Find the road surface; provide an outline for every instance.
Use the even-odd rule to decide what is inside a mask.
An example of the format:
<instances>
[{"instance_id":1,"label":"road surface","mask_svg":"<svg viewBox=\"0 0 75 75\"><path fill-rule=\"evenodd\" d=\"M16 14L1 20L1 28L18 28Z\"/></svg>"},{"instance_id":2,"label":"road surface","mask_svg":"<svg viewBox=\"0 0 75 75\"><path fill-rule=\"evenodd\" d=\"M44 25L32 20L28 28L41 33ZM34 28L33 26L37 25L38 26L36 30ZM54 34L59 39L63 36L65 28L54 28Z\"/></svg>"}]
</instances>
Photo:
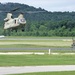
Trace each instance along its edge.
<instances>
[{"instance_id":1,"label":"road surface","mask_svg":"<svg viewBox=\"0 0 75 75\"><path fill-rule=\"evenodd\" d=\"M53 65L49 66L23 66L19 67L21 66L17 67L14 66L10 67L0 67L0 75L13 74L27 73L38 72L50 72L63 71L75 71L75 65L56 65L52 66Z\"/></svg>"},{"instance_id":2,"label":"road surface","mask_svg":"<svg viewBox=\"0 0 75 75\"><path fill-rule=\"evenodd\" d=\"M0 48L0 50L11 50L9 51L14 50L50 50L48 49L55 50L75 50L75 48L70 48L72 47L66 48L59 47L53 48L55 47L50 47L44 48L46 47L42 47L38 48L40 47L37 48L33 47L29 48L23 47L25 48Z\"/></svg>"}]
</instances>

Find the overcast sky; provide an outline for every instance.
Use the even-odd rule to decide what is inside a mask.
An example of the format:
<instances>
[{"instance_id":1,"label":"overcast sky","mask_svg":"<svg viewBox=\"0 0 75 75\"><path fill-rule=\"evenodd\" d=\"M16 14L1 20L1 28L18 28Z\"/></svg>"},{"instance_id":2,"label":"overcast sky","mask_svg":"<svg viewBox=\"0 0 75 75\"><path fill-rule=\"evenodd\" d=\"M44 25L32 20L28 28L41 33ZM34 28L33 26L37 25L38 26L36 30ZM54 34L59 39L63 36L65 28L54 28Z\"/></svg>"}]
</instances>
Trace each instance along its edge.
<instances>
[{"instance_id":1,"label":"overcast sky","mask_svg":"<svg viewBox=\"0 0 75 75\"><path fill-rule=\"evenodd\" d=\"M0 0L1 3L12 2L25 4L36 7L36 8L40 7L46 10L51 11L71 11L69 12L74 11L75 11L75 0Z\"/></svg>"}]
</instances>

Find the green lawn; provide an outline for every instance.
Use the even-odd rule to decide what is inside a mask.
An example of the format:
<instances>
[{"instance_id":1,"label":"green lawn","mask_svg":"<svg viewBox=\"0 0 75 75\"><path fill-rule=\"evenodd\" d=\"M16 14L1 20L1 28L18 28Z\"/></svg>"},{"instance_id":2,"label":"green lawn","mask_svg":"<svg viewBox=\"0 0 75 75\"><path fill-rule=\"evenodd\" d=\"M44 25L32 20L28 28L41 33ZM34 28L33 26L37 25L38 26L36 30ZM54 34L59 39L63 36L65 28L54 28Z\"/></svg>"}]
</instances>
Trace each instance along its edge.
<instances>
[{"instance_id":1,"label":"green lawn","mask_svg":"<svg viewBox=\"0 0 75 75\"><path fill-rule=\"evenodd\" d=\"M25 45L40 46L51 47L51 46L56 47L70 47L72 43L72 39L70 38L63 37L62 39L61 37L59 38L60 37L56 38L51 37L53 38L49 37L5 37L4 39L0 40L0 46L1 44L0 48L2 45L10 45L8 46L15 45L19 44L22 45L20 44Z\"/></svg>"},{"instance_id":2,"label":"green lawn","mask_svg":"<svg viewBox=\"0 0 75 75\"><path fill-rule=\"evenodd\" d=\"M32 66L39 65L75 65L75 55L0 55L0 66L31 66L34 65Z\"/></svg>"},{"instance_id":3,"label":"green lawn","mask_svg":"<svg viewBox=\"0 0 75 75\"><path fill-rule=\"evenodd\" d=\"M35 73L31 73L19 74L12 74L15 75L75 75L75 71L66 71L64 72L45 72Z\"/></svg>"}]
</instances>

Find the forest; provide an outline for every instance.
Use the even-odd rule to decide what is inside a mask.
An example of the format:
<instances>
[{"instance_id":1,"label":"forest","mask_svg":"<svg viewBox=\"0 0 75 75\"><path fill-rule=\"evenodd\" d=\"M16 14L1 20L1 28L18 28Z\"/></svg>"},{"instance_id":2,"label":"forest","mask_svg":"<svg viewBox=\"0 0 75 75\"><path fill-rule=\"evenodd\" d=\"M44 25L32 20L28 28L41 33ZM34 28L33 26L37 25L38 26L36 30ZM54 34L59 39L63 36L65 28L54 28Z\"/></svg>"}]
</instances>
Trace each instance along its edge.
<instances>
[{"instance_id":1,"label":"forest","mask_svg":"<svg viewBox=\"0 0 75 75\"><path fill-rule=\"evenodd\" d=\"M13 17L17 17L21 11L22 12L24 13L24 16L27 22L25 27L25 31L23 32L20 30L19 29L16 33L15 31L11 32L10 36L75 36L75 13L73 10L72 12L66 11L65 12L57 11L53 12L45 10L39 7L40 8L35 8L35 7L24 4L14 3L8 3L4 4L0 3L0 35L3 35L3 30L4 32L3 27L4 23L4 19L6 16L7 12L8 12L17 7L21 8L20 9L12 13L13 15ZM34 13L35 10L36 11L38 12L39 13ZM31 13L26 13L28 11ZM44 12L39 12L38 11L42 11ZM30 12L32 12L33 10L33 13Z\"/></svg>"}]
</instances>

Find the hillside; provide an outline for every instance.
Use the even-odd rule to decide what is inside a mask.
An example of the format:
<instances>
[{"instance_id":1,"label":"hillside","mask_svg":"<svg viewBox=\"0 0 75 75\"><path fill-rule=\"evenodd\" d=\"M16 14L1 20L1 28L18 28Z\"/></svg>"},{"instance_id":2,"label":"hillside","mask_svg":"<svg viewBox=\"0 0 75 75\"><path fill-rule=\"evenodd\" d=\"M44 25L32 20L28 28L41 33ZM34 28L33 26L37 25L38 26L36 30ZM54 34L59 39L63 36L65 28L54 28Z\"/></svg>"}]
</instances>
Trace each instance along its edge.
<instances>
[{"instance_id":1,"label":"hillside","mask_svg":"<svg viewBox=\"0 0 75 75\"><path fill-rule=\"evenodd\" d=\"M25 5L26 4L12 3L1 4L0 2L0 11L2 11L4 11L8 12L13 9L16 8L18 8L19 6L20 9L13 13L14 17L16 17L18 16L20 12L23 12L25 17L26 17L27 20L33 20L37 21L44 20L50 20L57 21L65 19L71 20L72 18L72 20L75 19L75 12L49 12L39 7L40 8L34 8L36 7ZM1 12L0 13L1 15L0 16L0 20L2 20L5 16L6 18L6 13L4 12L1 13ZM26 11L31 11L32 12L33 10L33 13L26 13ZM39 13L34 13L34 11L36 11ZM46 11L44 12L38 12L39 11ZM17 16L15 16L15 15L16 15Z\"/></svg>"},{"instance_id":2,"label":"hillside","mask_svg":"<svg viewBox=\"0 0 75 75\"><path fill-rule=\"evenodd\" d=\"M75 36L75 12L49 12L41 8L36 8L32 6L30 6L23 4L15 3L11 3L1 4L0 2L0 26L4 25L3 24L3 20L6 16L6 13L4 12L7 12L15 8L19 7L20 9L16 11L13 13L13 17L17 17L21 11L22 12L24 13L24 17L26 18L27 22L25 29L25 32L24 33L20 32L15 34L17 35L32 36ZM0 34L2 34L2 29L0 29L1 33ZM38 12L41 11L43 12ZM30 13L27 13L28 12Z\"/></svg>"},{"instance_id":3,"label":"hillside","mask_svg":"<svg viewBox=\"0 0 75 75\"><path fill-rule=\"evenodd\" d=\"M25 17L26 17L26 19L34 19L35 20L35 18L39 17L38 14L40 14L40 12L38 12L38 11L45 11L46 12L47 11L41 8L34 8L33 6L28 6L29 5L19 4L19 3L6 3L6 4L2 4L0 3L0 11L2 11L2 12L0 12L1 15L0 15L0 20L2 20L6 16L6 13L5 12L10 12L12 10L16 8L21 8L15 12L13 14L14 17L17 17L19 15L20 12L23 12ZM36 13L33 12L37 11ZM27 13L27 12L30 12L30 13ZM37 15L37 17L35 15ZM16 15L16 16L15 16ZM34 16L35 16L35 17ZM34 18L33 18L34 17Z\"/></svg>"}]
</instances>

